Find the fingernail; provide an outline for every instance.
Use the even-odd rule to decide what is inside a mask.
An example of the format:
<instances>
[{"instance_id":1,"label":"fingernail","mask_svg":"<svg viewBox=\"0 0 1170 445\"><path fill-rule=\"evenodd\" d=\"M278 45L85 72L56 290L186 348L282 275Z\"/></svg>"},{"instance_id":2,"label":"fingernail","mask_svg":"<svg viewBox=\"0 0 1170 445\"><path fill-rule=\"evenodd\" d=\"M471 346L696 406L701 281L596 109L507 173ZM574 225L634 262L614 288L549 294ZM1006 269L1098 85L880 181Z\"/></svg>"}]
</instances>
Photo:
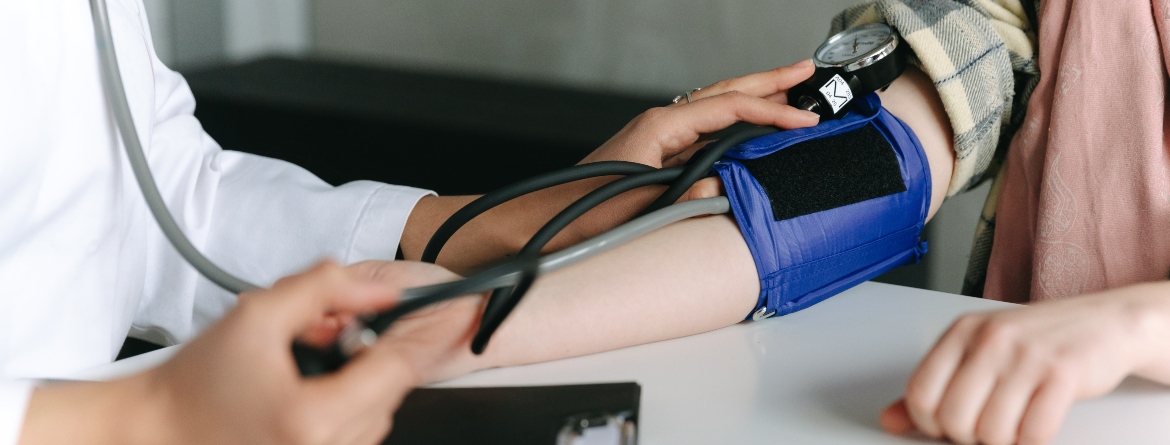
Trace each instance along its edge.
<instances>
[{"instance_id":1,"label":"fingernail","mask_svg":"<svg viewBox=\"0 0 1170 445\"><path fill-rule=\"evenodd\" d=\"M803 116L804 115L807 118L815 122L819 123L820 117L820 115L816 113L810 111L804 110L799 110Z\"/></svg>"},{"instance_id":2,"label":"fingernail","mask_svg":"<svg viewBox=\"0 0 1170 445\"><path fill-rule=\"evenodd\" d=\"M809 67L813 65L813 63L812 59L805 59L799 62L798 62L794 65L795 67L804 68Z\"/></svg>"}]
</instances>

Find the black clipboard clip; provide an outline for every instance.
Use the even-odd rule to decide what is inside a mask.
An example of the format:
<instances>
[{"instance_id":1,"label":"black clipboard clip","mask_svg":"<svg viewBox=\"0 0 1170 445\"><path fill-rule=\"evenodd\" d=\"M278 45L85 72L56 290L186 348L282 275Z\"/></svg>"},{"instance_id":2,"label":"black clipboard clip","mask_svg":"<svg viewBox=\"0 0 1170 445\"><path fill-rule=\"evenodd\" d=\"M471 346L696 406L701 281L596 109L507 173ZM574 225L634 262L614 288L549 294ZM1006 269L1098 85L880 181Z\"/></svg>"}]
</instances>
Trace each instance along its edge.
<instances>
[{"instance_id":1,"label":"black clipboard clip","mask_svg":"<svg viewBox=\"0 0 1170 445\"><path fill-rule=\"evenodd\" d=\"M587 445L598 444L637 445L637 428L635 415L628 410L615 414L604 412L585 413L568 417L558 433L556 445Z\"/></svg>"}]
</instances>

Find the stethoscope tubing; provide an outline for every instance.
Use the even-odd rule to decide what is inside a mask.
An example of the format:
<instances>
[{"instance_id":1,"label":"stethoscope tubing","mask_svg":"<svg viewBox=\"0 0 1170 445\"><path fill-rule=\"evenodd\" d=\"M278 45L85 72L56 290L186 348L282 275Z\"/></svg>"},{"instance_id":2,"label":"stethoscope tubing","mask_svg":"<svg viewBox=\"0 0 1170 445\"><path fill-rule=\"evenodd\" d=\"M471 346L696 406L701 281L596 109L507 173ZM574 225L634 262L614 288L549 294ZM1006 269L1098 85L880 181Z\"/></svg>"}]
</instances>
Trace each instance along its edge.
<instances>
[{"instance_id":1,"label":"stethoscope tubing","mask_svg":"<svg viewBox=\"0 0 1170 445\"><path fill-rule=\"evenodd\" d=\"M221 269L198 251L182 231L167 208L155 182L143 151L125 92L118 64L105 0L90 0L91 11L103 83L112 116L115 121L136 180L148 206L163 233L184 259L201 274L220 287L237 294L261 288Z\"/></svg>"}]
</instances>

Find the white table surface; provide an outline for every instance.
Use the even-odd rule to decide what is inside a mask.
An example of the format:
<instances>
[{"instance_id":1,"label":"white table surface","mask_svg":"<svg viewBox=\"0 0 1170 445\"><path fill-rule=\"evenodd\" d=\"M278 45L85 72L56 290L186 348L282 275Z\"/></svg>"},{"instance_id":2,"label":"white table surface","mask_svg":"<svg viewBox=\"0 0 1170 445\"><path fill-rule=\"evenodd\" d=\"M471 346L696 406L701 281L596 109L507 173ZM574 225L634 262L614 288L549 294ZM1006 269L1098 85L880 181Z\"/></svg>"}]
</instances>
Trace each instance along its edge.
<instances>
[{"instance_id":1,"label":"white table surface","mask_svg":"<svg viewBox=\"0 0 1170 445\"><path fill-rule=\"evenodd\" d=\"M1004 303L876 283L866 283L799 313L754 323L746 323L699 335L567 360L480 372L438 386L501 386L636 381L642 385L639 440L641 445L740 443L846 444L867 443L920 443L924 441L882 434L877 423L878 412L900 395L911 369L951 321L961 313L1010 307ZM1055 444L1144 443L1170 444L1170 388L1132 378L1110 395L1075 405ZM158 363L175 352L170 348L90 371L79 377L91 379L111 378Z\"/></svg>"}]
</instances>

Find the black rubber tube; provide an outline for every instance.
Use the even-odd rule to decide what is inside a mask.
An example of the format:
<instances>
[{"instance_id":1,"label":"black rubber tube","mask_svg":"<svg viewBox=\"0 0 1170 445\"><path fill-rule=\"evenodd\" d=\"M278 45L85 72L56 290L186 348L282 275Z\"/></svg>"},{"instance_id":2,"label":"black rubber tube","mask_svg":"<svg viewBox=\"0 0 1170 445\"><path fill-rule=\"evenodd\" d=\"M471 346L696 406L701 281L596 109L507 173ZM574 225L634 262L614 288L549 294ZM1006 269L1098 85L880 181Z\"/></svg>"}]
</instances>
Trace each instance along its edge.
<instances>
[{"instance_id":1,"label":"black rubber tube","mask_svg":"<svg viewBox=\"0 0 1170 445\"><path fill-rule=\"evenodd\" d=\"M654 170L654 168L646 165L623 161L603 161L579 165L543 174L508 185L484 195L461 208L443 223L432 236L425 248L420 261L434 263L446 242L463 226L479 215L495 207L520 196L554 186L589 178L618 175L625 176Z\"/></svg>"}]
</instances>

